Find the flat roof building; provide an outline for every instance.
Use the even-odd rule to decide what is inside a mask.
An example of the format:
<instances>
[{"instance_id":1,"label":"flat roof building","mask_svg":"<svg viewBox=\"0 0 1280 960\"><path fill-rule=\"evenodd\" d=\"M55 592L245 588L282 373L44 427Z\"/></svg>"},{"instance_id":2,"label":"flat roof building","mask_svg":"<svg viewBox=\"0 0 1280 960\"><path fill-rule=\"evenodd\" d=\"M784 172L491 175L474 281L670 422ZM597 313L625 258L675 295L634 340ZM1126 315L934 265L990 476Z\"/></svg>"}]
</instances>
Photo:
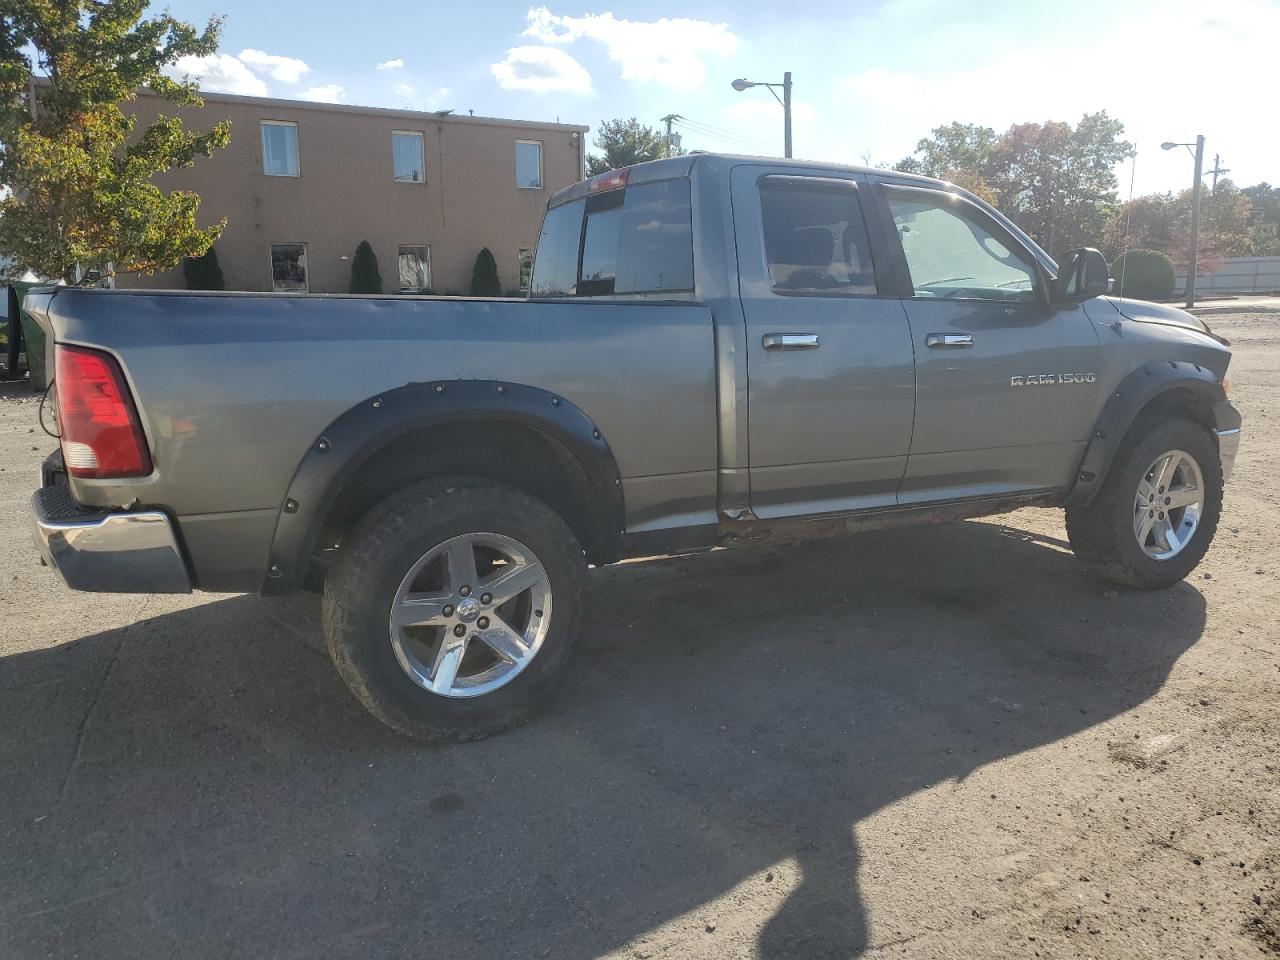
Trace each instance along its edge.
<instances>
[{"instance_id":1,"label":"flat roof building","mask_svg":"<svg viewBox=\"0 0 1280 960\"><path fill-rule=\"evenodd\" d=\"M156 179L162 189L191 189L202 198L198 216L201 226L228 219L215 247L227 290L347 292L356 245L366 239L375 251L385 293L422 291L468 293L476 255L486 246L493 252L504 292L524 287L548 196L583 177L586 126L203 93L205 108L180 108L144 90L127 108L143 126L160 113L182 115L189 129L203 131L225 118L231 121L231 145L189 169L169 171ZM185 288L179 269L154 275L119 275L116 285L123 288Z\"/></svg>"}]
</instances>

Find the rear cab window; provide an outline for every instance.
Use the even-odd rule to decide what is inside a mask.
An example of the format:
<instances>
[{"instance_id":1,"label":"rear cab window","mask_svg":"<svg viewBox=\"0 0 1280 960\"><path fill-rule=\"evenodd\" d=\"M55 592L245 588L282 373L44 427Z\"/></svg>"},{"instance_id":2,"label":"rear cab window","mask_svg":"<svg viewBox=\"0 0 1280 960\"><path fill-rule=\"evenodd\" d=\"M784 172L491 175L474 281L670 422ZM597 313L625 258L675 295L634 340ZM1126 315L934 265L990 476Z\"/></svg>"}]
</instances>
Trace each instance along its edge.
<instances>
[{"instance_id":1,"label":"rear cab window","mask_svg":"<svg viewBox=\"0 0 1280 960\"><path fill-rule=\"evenodd\" d=\"M679 178L631 184L624 188L604 191L551 208L545 217L535 257L531 290L531 297L576 297L679 294L694 291L693 249L689 179Z\"/></svg>"}]
</instances>

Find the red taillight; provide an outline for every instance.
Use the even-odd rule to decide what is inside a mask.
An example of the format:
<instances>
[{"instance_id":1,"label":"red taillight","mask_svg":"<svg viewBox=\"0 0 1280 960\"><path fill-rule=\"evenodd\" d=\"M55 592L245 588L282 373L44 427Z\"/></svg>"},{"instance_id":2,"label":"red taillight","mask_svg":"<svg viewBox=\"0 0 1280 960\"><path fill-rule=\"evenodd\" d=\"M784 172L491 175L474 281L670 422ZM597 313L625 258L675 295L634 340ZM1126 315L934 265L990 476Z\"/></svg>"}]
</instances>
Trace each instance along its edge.
<instances>
[{"instance_id":1,"label":"red taillight","mask_svg":"<svg viewBox=\"0 0 1280 960\"><path fill-rule=\"evenodd\" d=\"M90 478L118 478L144 476L152 471L152 463L137 412L119 366L113 357L100 351L58 344L55 351L57 409L64 463L71 476Z\"/></svg>"}]
</instances>

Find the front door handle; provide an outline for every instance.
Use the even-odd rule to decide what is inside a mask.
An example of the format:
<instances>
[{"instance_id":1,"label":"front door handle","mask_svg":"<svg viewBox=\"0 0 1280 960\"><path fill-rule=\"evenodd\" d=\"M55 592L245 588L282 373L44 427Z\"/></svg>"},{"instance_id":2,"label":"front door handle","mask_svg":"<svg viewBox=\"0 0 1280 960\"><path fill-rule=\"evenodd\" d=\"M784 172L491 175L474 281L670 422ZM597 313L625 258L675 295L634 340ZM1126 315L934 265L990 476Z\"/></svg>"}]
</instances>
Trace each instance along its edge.
<instances>
[{"instance_id":1,"label":"front door handle","mask_svg":"<svg viewBox=\"0 0 1280 960\"><path fill-rule=\"evenodd\" d=\"M818 336L814 334L776 333L763 335L762 343L765 350L781 350L785 351L817 349L820 345Z\"/></svg>"},{"instance_id":2,"label":"front door handle","mask_svg":"<svg viewBox=\"0 0 1280 960\"><path fill-rule=\"evenodd\" d=\"M948 349L961 349L970 348L975 344L972 335L932 333L926 337L926 344L929 348Z\"/></svg>"}]
</instances>

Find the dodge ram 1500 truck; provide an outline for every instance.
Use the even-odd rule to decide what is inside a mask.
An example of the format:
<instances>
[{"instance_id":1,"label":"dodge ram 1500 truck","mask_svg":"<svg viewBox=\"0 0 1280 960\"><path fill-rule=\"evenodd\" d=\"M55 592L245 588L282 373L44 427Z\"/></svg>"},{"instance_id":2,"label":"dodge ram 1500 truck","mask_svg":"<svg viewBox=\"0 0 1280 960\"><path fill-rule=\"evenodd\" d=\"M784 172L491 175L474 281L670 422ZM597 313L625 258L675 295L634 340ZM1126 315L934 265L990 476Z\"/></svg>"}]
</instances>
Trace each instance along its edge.
<instances>
[{"instance_id":1,"label":"dodge ram 1500 truck","mask_svg":"<svg viewBox=\"0 0 1280 960\"><path fill-rule=\"evenodd\" d=\"M875 169L702 154L637 165L570 186L551 197L536 252L530 300L47 290L26 301L49 335L61 453L49 459L33 507L41 553L75 590L322 592L326 644L344 681L372 713L402 733L429 739L477 738L523 718L563 670L575 635L585 568L625 558L983 515L1031 504L1063 506L1073 550L1106 579L1150 589L1185 578L1210 546L1240 434L1240 418L1228 399L1228 345L1197 318L1172 307L1108 297L1107 265L1097 250L1075 250L1056 263L1008 219L966 190L934 180Z\"/></svg>"}]
</instances>

